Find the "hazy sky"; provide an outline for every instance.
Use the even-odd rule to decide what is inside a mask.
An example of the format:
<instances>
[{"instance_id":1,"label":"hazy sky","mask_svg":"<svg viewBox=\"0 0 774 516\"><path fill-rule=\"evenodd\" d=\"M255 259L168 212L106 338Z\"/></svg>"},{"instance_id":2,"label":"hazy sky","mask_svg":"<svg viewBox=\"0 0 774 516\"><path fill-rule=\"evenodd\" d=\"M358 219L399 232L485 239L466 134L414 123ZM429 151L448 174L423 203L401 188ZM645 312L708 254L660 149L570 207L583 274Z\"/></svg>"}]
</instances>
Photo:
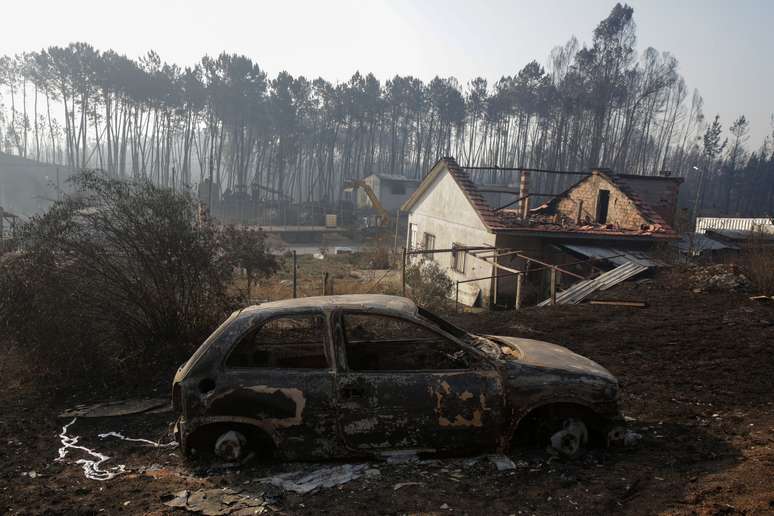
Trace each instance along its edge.
<instances>
[{"instance_id":1,"label":"hazy sky","mask_svg":"<svg viewBox=\"0 0 774 516\"><path fill-rule=\"evenodd\" d=\"M505 74L513 74L533 58L545 65L550 50L575 35L582 43L590 41L593 27L610 12L615 1L507 0L366 0L272 1L250 0L3 0L3 20L0 36L0 55L81 41L89 42L99 49L111 48L134 58L154 48L163 59L183 65L196 62L203 54L244 53L258 62L271 76L284 69L292 74L338 81L347 80L354 71L372 72L380 79L410 74L426 80L436 75L457 77L462 83L481 75L492 83ZM752 127L750 146L757 147L764 136L771 133L770 115L774 112L774 0L695 1L690 0L633 0L640 52L649 46L676 55L689 88L698 88L705 100L705 114L710 117L719 112L725 128L739 114L747 115Z\"/></svg>"}]
</instances>

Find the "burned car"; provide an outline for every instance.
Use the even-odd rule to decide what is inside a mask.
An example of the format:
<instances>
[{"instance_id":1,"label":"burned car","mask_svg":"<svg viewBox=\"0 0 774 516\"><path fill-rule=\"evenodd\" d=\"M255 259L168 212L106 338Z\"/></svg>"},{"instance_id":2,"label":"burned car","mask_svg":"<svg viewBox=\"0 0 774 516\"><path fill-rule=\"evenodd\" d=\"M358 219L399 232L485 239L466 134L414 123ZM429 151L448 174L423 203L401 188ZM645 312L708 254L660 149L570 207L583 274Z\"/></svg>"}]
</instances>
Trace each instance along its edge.
<instances>
[{"instance_id":1,"label":"burned car","mask_svg":"<svg viewBox=\"0 0 774 516\"><path fill-rule=\"evenodd\" d=\"M456 454L477 451L506 451L516 442L537 440L573 456L591 436L605 436L620 419L617 403L618 383L605 368L560 346L528 339L469 334L401 297L381 295L346 295L302 298L266 303L234 312L177 372L173 385L173 406L179 415L175 436L187 455L217 450L224 458L239 459L249 450L286 459L387 455L412 450L419 453Z\"/></svg>"}]
</instances>

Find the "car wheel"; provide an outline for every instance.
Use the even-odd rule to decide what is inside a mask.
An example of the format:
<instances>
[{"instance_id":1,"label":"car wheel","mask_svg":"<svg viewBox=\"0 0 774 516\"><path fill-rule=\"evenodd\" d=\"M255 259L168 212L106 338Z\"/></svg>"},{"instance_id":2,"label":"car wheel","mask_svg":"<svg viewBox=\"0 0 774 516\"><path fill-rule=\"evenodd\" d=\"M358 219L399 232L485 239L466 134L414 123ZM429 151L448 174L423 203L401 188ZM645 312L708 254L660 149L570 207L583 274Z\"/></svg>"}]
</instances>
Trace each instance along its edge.
<instances>
[{"instance_id":1,"label":"car wheel","mask_svg":"<svg viewBox=\"0 0 774 516\"><path fill-rule=\"evenodd\" d=\"M552 419L543 429L543 439L547 439L547 444L549 453L571 459L579 457L581 455L586 444L588 444L589 434L586 424L578 418L569 417Z\"/></svg>"}]
</instances>

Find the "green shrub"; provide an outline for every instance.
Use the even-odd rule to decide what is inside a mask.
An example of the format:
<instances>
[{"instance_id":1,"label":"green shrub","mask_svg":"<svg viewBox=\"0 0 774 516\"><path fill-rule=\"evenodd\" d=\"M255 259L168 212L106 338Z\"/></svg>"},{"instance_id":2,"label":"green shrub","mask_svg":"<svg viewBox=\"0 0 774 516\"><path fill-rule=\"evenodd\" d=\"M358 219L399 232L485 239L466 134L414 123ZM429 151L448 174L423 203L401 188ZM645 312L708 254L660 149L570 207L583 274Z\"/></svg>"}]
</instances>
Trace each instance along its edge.
<instances>
[{"instance_id":1,"label":"green shrub","mask_svg":"<svg viewBox=\"0 0 774 516\"><path fill-rule=\"evenodd\" d=\"M455 283L434 260L424 258L406 267L406 281L409 296L420 306L439 308L445 308L450 302L449 298Z\"/></svg>"}]
</instances>

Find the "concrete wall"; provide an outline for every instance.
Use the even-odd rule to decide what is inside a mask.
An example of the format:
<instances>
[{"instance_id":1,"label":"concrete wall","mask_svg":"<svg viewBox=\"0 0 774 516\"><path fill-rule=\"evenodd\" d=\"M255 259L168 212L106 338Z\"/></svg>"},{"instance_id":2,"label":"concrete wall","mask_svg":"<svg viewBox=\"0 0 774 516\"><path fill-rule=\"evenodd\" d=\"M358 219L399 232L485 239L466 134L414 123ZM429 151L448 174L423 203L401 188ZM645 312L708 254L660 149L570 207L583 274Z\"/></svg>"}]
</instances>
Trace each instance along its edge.
<instances>
[{"instance_id":1,"label":"concrete wall","mask_svg":"<svg viewBox=\"0 0 774 516\"><path fill-rule=\"evenodd\" d=\"M418 242L410 242L413 248L422 247L425 232L435 235L435 249L449 249L454 244L473 246L495 246L495 235L488 231L458 185L447 171L443 171L414 206L408 216L408 236L410 240L412 224L416 225ZM440 253L432 256L447 272L454 281L492 276L492 265L470 255L466 256L465 273L461 273L451 270L452 257L451 253ZM481 298L484 304L488 303L491 280L487 279L460 285L461 299L467 301L477 288L481 288Z\"/></svg>"},{"instance_id":2,"label":"concrete wall","mask_svg":"<svg viewBox=\"0 0 774 516\"><path fill-rule=\"evenodd\" d=\"M622 192L616 186L601 175L594 174L569 191L567 197L560 199L557 205L558 212L575 222L578 215L579 206L582 200L582 219L596 222L597 197L600 190L608 190L610 194L606 223L617 225L625 229L638 229L647 222L640 214L638 209L631 199Z\"/></svg>"}]
</instances>

